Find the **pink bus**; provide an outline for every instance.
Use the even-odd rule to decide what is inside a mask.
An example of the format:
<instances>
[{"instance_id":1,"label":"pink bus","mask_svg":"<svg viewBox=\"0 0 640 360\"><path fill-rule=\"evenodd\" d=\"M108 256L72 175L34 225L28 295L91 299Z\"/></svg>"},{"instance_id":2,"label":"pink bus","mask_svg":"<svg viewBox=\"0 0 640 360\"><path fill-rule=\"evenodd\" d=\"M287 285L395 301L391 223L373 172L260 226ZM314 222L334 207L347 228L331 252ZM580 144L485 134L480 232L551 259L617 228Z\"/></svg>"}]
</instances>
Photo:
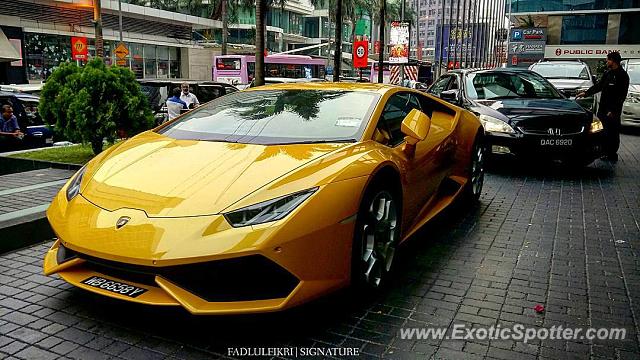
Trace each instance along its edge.
<instances>
[{"instance_id":1,"label":"pink bus","mask_svg":"<svg viewBox=\"0 0 640 360\"><path fill-rule=\"evenodd\" d=\"M302 55L270 55L265 57L265 77L296 78L317 78L324 79L325 75L325 68L326 60L314 58ZM234 85L249 84L253 78L255 71L255 56L247 55L222 55L213 57L213 63L212 80L218 82L224 82Z\"/></svg>"}]
</instances>

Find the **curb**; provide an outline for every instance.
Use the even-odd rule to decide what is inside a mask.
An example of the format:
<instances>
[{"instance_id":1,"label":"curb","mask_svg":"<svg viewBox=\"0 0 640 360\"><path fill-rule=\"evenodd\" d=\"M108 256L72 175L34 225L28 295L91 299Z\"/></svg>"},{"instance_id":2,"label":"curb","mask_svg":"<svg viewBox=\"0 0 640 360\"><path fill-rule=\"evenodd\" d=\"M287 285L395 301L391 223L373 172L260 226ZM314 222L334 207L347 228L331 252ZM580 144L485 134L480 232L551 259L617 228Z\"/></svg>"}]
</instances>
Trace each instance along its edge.
<instances>
[{"instance_id":1,"label":"curb","mask_svg":"<svg viewBox=\"0 0 640 360\"><path fill-rule=\"evenodd\" d=\"M46 217L43 212L42 214L36 214L26 221L0 229L0 253L1 254L29 246L49 241L55 237L54 233L49 224Z\"/></svg>"},{"instance_id":2,"label":"curb","mask_svg":"<svg viewBox=\"0 0 640 360\"><path fill-rule=\"evenodd\" d=\"M71 170L78 170L83 166L79 164L76 164L53 162L44 161L28 159L11 158L4 156L0 156L0 175L4 175L14 173L49 168L53 168Z\"/></svg>"}]
</instances>

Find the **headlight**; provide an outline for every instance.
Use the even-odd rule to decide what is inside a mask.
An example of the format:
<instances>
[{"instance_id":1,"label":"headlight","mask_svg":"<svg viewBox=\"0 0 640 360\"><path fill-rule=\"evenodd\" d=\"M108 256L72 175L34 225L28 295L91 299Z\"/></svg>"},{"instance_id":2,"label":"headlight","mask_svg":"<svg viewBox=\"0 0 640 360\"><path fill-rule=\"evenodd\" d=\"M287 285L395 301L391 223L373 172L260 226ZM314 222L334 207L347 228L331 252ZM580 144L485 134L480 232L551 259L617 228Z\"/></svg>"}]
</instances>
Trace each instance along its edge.
<instances>
[{"instance_id":1,"label":"headlight","mask_svg":"<svg viewBox=\"0 0 640 360\"><path fill-rule=\"evenodd\" d=\"M599 132L603 130L603 125L600 119L595 115L593 115L593 119L590 126L590 133L595 133Z\"/></svg>"},{"instance_id":2,"label":"headlight","mask_svg":"<svg viewBox=\"0 0 640 360\"><path fill-rule=\"evenodd\" d=\"M626 99L626 102L633 103L640 103L640 93L633 92L629 92Z\"/></svg>"},{"instance_id":3,"label":"headlight","mask_svg":"<svg viewBox=\"0 0 640 360\"><path fill-rule=\"evenodd\" d=\"M78 195L80 191L80 187L84 174L86 170L86 165L85 165L75 174L68 186L66 192L66 197L68 201L71 201L74 197Z\"/></svg>"},{"instance_id":4,"label":"headlight","mask_svg":"<svg viewBox=\"0 0 640 360\"><path fill-rule=\"evenodd\" d=\"M259 224L279 220L283 218L293 211L298 206L314 193L318 188L317 187L287 195L246 207L224 214L225 219L234 227L240 227Z\"/></svg>"},{"instance_id":5,"label":"headlight","mask_svg":"<svg viewBox=\"0 0 640 360\"><path fill-rule=\"evenodd\" d=\"M486 132L512 133L515 133L515 130L509 125L505 122L501 120L491 116L485 115L480 115L479 120L482 124Z\"/></svg>"}]
</instances>

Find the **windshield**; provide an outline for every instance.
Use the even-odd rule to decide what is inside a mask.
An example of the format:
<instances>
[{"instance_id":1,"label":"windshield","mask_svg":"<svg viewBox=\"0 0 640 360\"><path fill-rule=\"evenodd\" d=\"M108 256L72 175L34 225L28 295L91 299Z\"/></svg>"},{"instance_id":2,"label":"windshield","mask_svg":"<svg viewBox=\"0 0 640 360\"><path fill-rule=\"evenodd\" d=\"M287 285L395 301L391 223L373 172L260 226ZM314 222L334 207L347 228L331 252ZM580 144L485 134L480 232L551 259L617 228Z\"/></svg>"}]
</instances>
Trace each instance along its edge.
<instances>
[{"instance_id":1,"label":"windshield","mask_svg":"<svg viewBox=\"0 0 640 360\"><path fill-rule=\"evenodd\" d=\"M504 72L485 72L481 73L471 73L466 76L466 91L469 98L474 99L487 100L505 98L562 98L556 89L543 78L536 74L529 72L520 72L516 73Z\"/></svg>"},{"instance_id":2,"label":"windshield","mask_svg":"<svg viewBox=\"0 0 640 360\"><path fill-rule=\"evenodd\" d=\"M530 67L530 70L534 71L546 78L580 79L585 80L589 80L589 75L587 66L583 64L567 64L545 63L538 64L535 64Z\"/></svg>"},{"instance_id":3,"label":"windshield","mask_svg":"<svg viewBox=\"0 0 640 360\"><path fill-rule=\"evenodd\" d=\"M631 64L629 65L628 66L627 71L629 78L629 83L632 84L636 85L640 85L640 64Z\"/></svg>"},{"instance_id":4,"label":"windshield","mask_svg":"<svg viewBox=\"0 0 640 360\"><path fill-rule=\"evenodd\" d=\"M359 139L367 124L370 114L378 100L378 95L374 93L351 91L295 90L259 90L255 91L237 92L216 99L187 114L179 120L159 130L161 134L178 139L218 141L271 145L276 144L311 143L316 142L352 142Z\"/></svg>"}]
</instances>

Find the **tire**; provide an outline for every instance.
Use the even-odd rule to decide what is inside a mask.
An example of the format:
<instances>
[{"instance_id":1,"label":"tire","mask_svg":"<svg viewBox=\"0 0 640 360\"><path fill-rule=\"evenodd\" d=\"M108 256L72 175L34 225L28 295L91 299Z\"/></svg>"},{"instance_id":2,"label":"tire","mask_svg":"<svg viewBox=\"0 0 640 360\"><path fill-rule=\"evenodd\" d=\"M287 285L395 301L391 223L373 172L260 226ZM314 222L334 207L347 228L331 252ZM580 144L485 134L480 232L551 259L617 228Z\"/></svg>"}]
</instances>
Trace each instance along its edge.
<instances>
[{"instance_id":1,"label":"tire","mask_svg":"<svg viewBox=\"0 0 640 360\"><path fill-rule=\"evenodd\" d=\"M383 287L388 281L393 268L393 262L400 236L401 218L401 203L399 194L386 186L380 181L376 181L366 191L359 209L356 221L352 251L351 282L354 287L366 290L376 290Z\"/></svg>"},{"instance_id":2,"label":"tire","mask_svg":"<svg viewBox=\"0 0 640 360\"><path fill-rule=\"evenodd\" d=\"M478 202L481 195L484 182L485 168L486 148L482 138L479 134L475 139L471 154L471 160L468 169L469 176L466 186L465 184L464 195L465 199L470 202Z\"/></svg>"}]
</instances>

